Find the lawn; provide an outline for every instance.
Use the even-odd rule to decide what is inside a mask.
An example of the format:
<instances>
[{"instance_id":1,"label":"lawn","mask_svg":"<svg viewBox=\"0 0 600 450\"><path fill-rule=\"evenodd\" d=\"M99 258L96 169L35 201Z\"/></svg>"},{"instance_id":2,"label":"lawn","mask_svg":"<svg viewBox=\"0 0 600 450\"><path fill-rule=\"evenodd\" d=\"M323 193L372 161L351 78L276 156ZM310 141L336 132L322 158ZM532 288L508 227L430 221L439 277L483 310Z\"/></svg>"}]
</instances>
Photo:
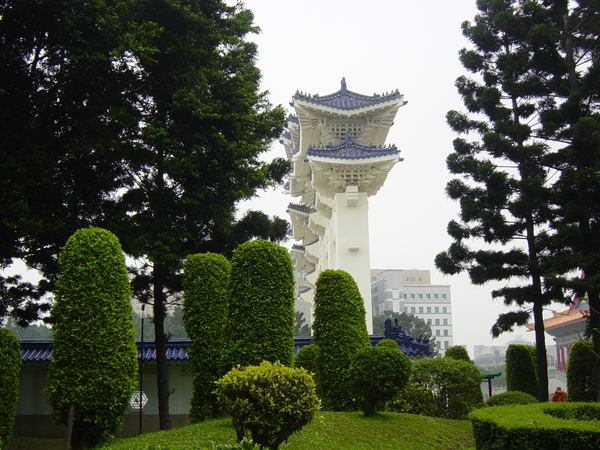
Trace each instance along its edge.
<instances>
[{"instance_id":1,"label":"lawn","mask_svg":"<svg viewBox=\"0 0 600 450\"><path fill-rule=\"evenodd\" d=\"M383 413L366 419L361 413L344 413L322 412L311 424L290 438L289 443L282 446L282 450L334 450L338 449L351 450L383 450L387 449L420 450L443 450L476 449L469 421L458 421L411 415L391 413ZM172 450L189 450L210 447L211 442L225 444L235 442L235 434L229 418L204 422L173 430L146 434L138 437L117 439L102 447L103 450L146 450L154 446ZM62 448L62 440L34 440L16 439L9 445L9 450L58 450Z\"/></svg>"}]
</instances>

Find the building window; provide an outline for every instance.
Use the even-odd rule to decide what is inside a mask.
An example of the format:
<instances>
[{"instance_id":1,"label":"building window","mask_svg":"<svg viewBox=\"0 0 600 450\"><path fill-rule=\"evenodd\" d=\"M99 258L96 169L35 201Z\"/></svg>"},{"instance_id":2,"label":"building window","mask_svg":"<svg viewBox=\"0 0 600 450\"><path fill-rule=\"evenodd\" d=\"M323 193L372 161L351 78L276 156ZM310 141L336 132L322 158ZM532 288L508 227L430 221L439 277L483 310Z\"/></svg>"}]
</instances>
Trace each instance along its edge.
<instances>
[{"instance_id":1,"label":"building window","mask_svg":"<svg viewBox=\"0 0 600 450\"><path fill-rule=\"evenodd\" d=\"M434 298L437 299L439 298L439 295L438 294L434 294Z\"/></svg>"},{"instance_id":2,"label":"building window","mask_svg":"<svg viewBox=\"0 0 600 450\"><path fill-rule=\"evenodd\" d=\"M441 330L437 329L434 331L436 332L436 336L440 336L440 331Z\"/></svg>"},{"instance_id":3,"label":"building window","mask_svg":"<svg viewBox=\"0 0 600 450\"><path fill-rule=\"evenodd\" d=\"M448 336L448 329L444 329L444 336Z\"/></svg>"},{"instance_id":4,"label":"building window","mask_svg":"<svg viewBox=\"0 0 600 450\"><path fill-rule=\"evenodd\" d=\"M435 313L439 313L439 307L435 307L434 309Z\"/></svg>"},{"instance_id":5,"label":"building window","mask_svg":"<svg viewBox=\"0 0 600 450\"><path fill-rule=\"evenodd\" d=\"M443 313L447 313L447 307L443 307L442 310Z\"/></svg>"},{"instance_id":6,"label":"building window","mask_svg":"<svg viewBox=\"0 0 600 450\"><path fill-rule=\"evenodd\" d=\"M410 310L411 308L411 313L413 313L413 315L416 311L415 312L415 307L411 307Z\"/></svg>"},{"instance_id":7,"label":"building window","mask_svg":"<svg viewBox=\"0 0 600 450\"><path fill-rule=\"evenodd\" d=\"M419 313L423 313L423 307L419 307Z\"/></svg>"},{"instance_id":8,"label":"building window","mask_svg":"<svg viewBox=\"0 0 600 450\"><path fill-rule=\"evenodd\" d=\"M446 298L446 294L441 294L441 298L445 299Z\"/></svg>"},{"instance_id":9,"label":"building window","mask_svg":"<svg viewBox=\"0 0 600 450\"><path fill-rule=\"evenodd\" d=\"M423 294L418 294L418 298L421 299L423 299Z\"/></svg>"},{"instance_id":10,"label":"building window","mask_svg":"<svg viewBox=\"0 0 600 450\"><path fill-rule=\"evenodd\" d=\"M448 325L448 319L443 319L443 325Z\"/></svg>"},{"instance_id":11,"label":"building window","mask_svg":"<svg viewBox=\"0 0 600 450\"><path fill-rule=\"evenodd\" d=\"M448 349L449 347L449 341L444 341L444 349Z\"/></svg>"},{"instance_id":12,"label":"building window","mask_svg":"<svg viewBox=\"0 0 600 450\"><path fill-rule=\"evenodd\" d=\"M427 325L431 325L432 324L432 320L431 319L427 319Z\"/></svg>"},{"instance_id":13,"label":"building window","mask_svg":"<svg viewBox=\"0 0 600 450\"><path fill-rule=\"evenodd\" d=\"M410 298L413 299L415 298L415 294L410 294Z\"/></svg>"},{"instance_id":14,"label":"building window","mask_svg":"<svg viewBox=\"0 0 600 450\"><path fill-rule=\"evenodd\" d=\"M427 307L427 313L431 313L431 307Z\"/></svg>"},{"instance_id":15,"label":"building window","mask_svg":"<svg viewBox=\"0 0 600 450\"><path fill-rule=\"evenodd\" d=\"M406 299L407 298L407 294L403 294L403 298Z\"/></svg>"},{"instance_id":16,"label":"building window","mask_svg":"<svg viewBox=\"0 0 600 450\"><path fill-rule=\"evenodd\" d=\"M440 319L435 319L435 325L440 325Z\"/></svg>"},{"instance_id":17,"label":"building window","mask_svg":"<svg viewBox=\"0 0 600 450\"><path fill-rule=\"evenodd\" d=\"M429 299L431 299L431 294L426 294L426 298Z\"/></svg>"}]
</instances>

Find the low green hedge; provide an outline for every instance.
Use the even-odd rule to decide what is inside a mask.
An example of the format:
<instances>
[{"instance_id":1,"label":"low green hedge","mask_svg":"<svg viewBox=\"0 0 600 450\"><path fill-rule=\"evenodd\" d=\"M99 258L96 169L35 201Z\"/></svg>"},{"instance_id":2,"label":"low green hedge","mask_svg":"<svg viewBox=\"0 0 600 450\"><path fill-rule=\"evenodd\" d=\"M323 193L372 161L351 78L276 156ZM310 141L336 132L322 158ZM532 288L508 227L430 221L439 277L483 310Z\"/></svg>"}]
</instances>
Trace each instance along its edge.
<instances>
[{"instance_id":1,"label":"low green hedge","mask_svg":"<svg viewBox=\"0 0 600 450\"><path fill-rule=\"evenodd\" d=\"M469 414L472 424L477 450L497 449L510 450L544 450L548 449L573 450L596 450L600 448L600 403L537 403L539 404L501 406L476 410Z\"/></svg>"}]
</instances>

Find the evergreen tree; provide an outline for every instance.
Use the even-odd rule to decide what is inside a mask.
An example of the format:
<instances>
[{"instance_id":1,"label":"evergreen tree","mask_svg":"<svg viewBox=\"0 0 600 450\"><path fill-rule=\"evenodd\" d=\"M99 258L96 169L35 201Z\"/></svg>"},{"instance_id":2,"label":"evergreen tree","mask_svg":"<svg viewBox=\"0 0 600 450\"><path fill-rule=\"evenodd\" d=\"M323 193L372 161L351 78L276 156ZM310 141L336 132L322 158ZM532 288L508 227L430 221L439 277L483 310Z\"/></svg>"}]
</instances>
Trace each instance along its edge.
<instances>
[{"instance_id":1,"label":"evergreen tree","mask_svg":"<svg viewBox=\"0 0 600 450\"><path fill-rule=\"evenodd\" d=\"M538 399L538 386L535 360L534 355L536 350L530 345L510 344L506 353L506 385L508 391L518 391L526 393Z\"/></svg>"},{"instance_id":2,"label":"evergreen tree","mask_svg":"<svg viewBox=\"0 0 600 450\"><path fill-rule=\"evenodd\" d=\"M524 280L522 285L508 285L492 292L493 298L502 298L507 306L516 305L517 311L501 314L492 328L493 337L510 330L516 325L524 325L534 315L539 380L537 395L541 402L548 399L547 365L543 324L543 308L552 302L564 300L562 288L555 283L556 269L551 263L551 246L548 232L552 215L550 184L552 176L548 161L550 147L541 135L538 113L540 106L551 93L548 82L538 70L542 56L535 49L537 36L546 25L543 7L538 2L505 1L478 1L479 12L474 23L463 22L463 34L473 43L474 49L460 51L460 61L466 69L476 75L477 80L461 76L456 83L469 114L450 110L446 119L454 131L463 135L474 133L479 135L479 140L471 141L461 137L454 140L454 152L446 159L450 172L461 177L450 181L447 186L448 197L461 202L460 222L450 221L447 231L454 240L449 249L436 256L436 265L443 273L452 274L467 270L473 284L483 284L492 280L509 281ZM476 241L483 241L487 248L473 250Z\"/></svg>"},{"instance_id":3,"label":"evergreen tree","mask_svg":"<svg viewBox=\"0 0 600 450\"><path fill-rule=\"evenodd\" d=\"M57 298L52 313L55 323L53 352L48 372L49 384L47 390L52 409L53 418L59 423L68 424L73 409L73 433L71 441L73 449L89 448L109 439L119 428L137 382L137 351L134 334L128 274L123 255L118 239L110 232L97 228L88 228L77 231L67 242L59 255L60 275L57 284Z\"/></svg>"},{"instance_id":4,"label":"evergreen tree","mask_svg":"<svg viewBox=\"0 0 600 450\"><path fill-rule=\"evenodd\" d=\"M294 336L311 336L311 327L306 323L306 319L304 317L304 313L300 311L295 311L294 328Z\"/></svg>"},{"instance_id":5,"label":"evergreen tree","mask_svg":"<svg viewBox=\"0 0 600 450\"><path fill-rule=\"evenodd\" d=\"M580 402L578 401L588 402L592 402L596 401L596 382L597 376L595 368L596 361L600 356L594 353L594 346L592 342L584 340L577 340L571 347L569 354L567 369L567 378L569 401Z\"/></svg>"},{"instance_id":6,"label":"evergreen tree","mask_svg":"<svg viewBox=\"0 0 600 450\"><path fill-rule=\"evenodd\" d=\"M21 369L20 345L16 338L5 328L0 328L0 450L7 450L10 438L12 437L15 414L19 391L19 380Z\"/></svg>"}]
</instances>

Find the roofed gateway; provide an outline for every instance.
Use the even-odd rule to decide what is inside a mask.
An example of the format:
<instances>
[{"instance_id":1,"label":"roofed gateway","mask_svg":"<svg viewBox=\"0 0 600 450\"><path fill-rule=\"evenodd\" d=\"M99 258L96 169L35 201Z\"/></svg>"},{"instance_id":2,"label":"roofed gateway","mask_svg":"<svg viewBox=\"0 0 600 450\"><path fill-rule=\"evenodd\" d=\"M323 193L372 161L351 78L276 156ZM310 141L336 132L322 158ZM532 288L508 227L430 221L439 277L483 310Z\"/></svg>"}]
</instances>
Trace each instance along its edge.
<instances>
[{"instance_id":1,"label":"roofed gateway","mask_svg":"<svg viewBox=\"0 0 600 450\"><path fill-rule=\"evenodd\" d=\"M372 333L372 320L369 235L368 230L368 197L376 194L383 185L389 172L400 159L400 151L393 145L384 145L398 109L406 104L398 90L383 94L363 95L347 89L346 81L342 77L340 90L325 96L296 93L291 104L295 111L288 119L280 140L293 167L286 187L291 197L299 197L299 201L288 208L291 218L294 238L301 244L292 248L297 268L306 274L307 290L301 294L302 300L313 303L315 283L321 271L328 269L342 269L351 274L356 282L365 303L367 330Z\"/></svg>"}]
</instances>

